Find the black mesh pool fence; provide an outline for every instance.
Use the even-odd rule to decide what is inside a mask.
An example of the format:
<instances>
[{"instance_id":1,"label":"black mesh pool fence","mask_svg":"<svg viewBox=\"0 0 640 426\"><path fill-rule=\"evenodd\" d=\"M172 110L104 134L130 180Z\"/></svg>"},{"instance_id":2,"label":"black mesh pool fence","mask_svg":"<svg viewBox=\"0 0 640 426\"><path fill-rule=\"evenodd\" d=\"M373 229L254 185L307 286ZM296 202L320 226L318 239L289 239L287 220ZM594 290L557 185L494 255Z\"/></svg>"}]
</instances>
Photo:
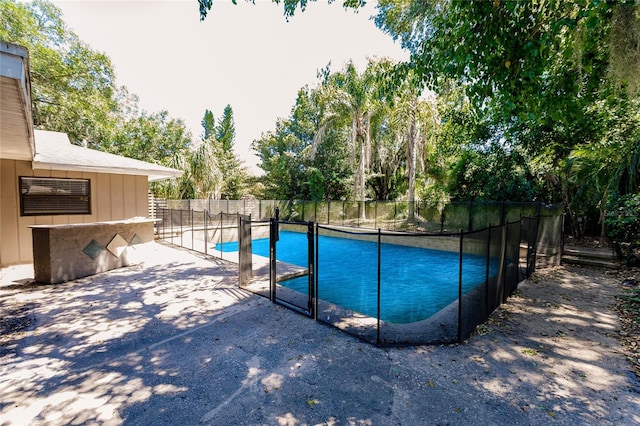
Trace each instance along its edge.
<instances>
[{"instance_id":1,"label":"black mesh pool fence","mask_svg":"<svg viewBox=\"0 0 640 426\"><path fill-rule=\"evenodd\" d=\"M295 285L288 289L288 303L301 307L306 302L316 310L311 315L317 319L372 343L383 345L446 343L463 340L517 289L517 285L526 275L529 256L535 252L535 235L531 230L531 224L522 220L476 231L447 234L415 234L332 227L315 224L315 247L306 251L315 250L314 272L315 289L300 291L296 297ZM336 237L349 242L344 245L337 244L331 239ZM278 289L287 287L287 282L278 282ZM296 231L284 225L280 230ZM522 233L522 226L528 226L528 233Z\"/></svg>"},{"instance_id":2,"label":"black mesh pool fence","mask_svg":"<svg viewBox=\"0 0 640 426\"><path fill-rule=\"evenodd\" d=\"M276 208L280 210L280 220L303 222L314 222L326 225L359 227L372 229L395 230L422 232L456 233L461 230L472 231L486 228L488 224L499 225L520 220L520 217L553 216L562 216L563 203L548 205L536 202L482 201L453 201L443 200L397 201L302 200L259 200L255 199L227 200L202 199L198 200L170 200L154 199L150 208L153 212L168 209L176 211L186 211L190 210L249 215L255 220L264 221L274 217Z\"/></svg>"},{"instance_id":3,"label":"black mesh pool fence","mask_svg":"<svg viewBox=\"0 0 640 426\"><path fill-rule=\"evenodd\" d=\"M250 215L178 209L162 209L158 211L157 235L166 241L213 256L240 263L240 286L374 344L391 345L446 343L462 341L515 291L519 283L535 271L536 266L556 263L562 249L562 215L556 205L549 208L490 204L473 206L475 219L501 221L513 215L512 210L530 208L532 215L471 231L464 230L476 226L475 222L469 223L469 215L445 209L444 214L451 215L449 223L466 224L455 232L405 232L347 226L351 220L345 217L359 217L363 203L341 202L339 210L332 204L293 203L271 203L269 210L288 216L286 220L252 221ZM289 220L292 214L297 217L344 219L345 226L320 224L316 221ZM398 215L397 206L378 204L373 216ZM277 241L281 231L301 236L293 246ZM268 250L252 254L251 243L258 240L267 241ZM335 244L332 238L348 241L346 245Z\"/></svg>"}]
</instances>

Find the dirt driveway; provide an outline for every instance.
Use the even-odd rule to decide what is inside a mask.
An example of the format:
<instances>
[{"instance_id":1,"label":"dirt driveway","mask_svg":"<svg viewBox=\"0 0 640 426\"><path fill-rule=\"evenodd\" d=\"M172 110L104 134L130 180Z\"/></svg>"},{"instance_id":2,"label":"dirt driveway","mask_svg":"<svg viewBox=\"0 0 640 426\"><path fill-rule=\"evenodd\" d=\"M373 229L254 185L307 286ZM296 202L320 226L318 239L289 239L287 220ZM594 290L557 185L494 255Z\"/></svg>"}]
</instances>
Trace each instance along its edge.
<instances>
[{"instance_id":1,"label":"dirt driveway","mask_svg":"<svg viewBox=\"0 0 640 426\"><path fill-rule=\"evenodd\" d=\"M234 264L203 259L187 252L157 245L153 259L142 266L130 267L56 286L34 285L16 278L16 270L5 270L0 291L0 424L77 424L234 424L299 425L303 424L416 425L522 424L601 425L640 424L640 384L616 339L620 323L611 307L621 284L598 271L558 268L539 271L463 345L377 348L236 288L237 270Z\"/></svg>"}]
</instances>

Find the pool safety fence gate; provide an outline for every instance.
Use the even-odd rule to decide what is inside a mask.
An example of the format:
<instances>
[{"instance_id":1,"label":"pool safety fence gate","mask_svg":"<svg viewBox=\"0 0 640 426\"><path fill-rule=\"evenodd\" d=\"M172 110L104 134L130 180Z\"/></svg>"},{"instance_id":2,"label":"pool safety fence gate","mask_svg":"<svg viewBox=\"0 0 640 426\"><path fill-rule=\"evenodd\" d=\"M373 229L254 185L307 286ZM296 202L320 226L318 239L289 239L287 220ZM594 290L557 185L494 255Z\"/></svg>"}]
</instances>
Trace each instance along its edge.
<instances>
[{"instance_id":1,"label":"pool safety fence gate","mask_svg":"<svg viewBox=\"0 0 640 426\"><path fill-rule=\"evenodd\" d=\"M285 306L307 316L315 318L316 308L314 304L316 290L315 273L315 265L317 261L315 254L315 231L313 222L295 222L281 221L274 218L270 222L269 258L270 266L269 288L270 300L275 303ZM296 265L278 261L277 248L281 226L289 230L307 236L301 239L302 243L296 249L296 256L299 260ZM293 289L284 283L291 280L298 280L300 284Z\"/></svg>"},{"instance_id":2,"label":"pool safety fence gate","mask_svg":"<svg viewBox=\"0 0 640 426\"><path fill-rule=\"evenodd\" d=\"M538 218L526 217L521 220L476 231L445 234L411 234L330 227L309 222L271 221L270 262L270 297L273 302L281 304L379 346L461 342L517 289L518 283L534 273ZM278 234L283 231L306 233L306 239L300 239L299 251L306 254L305 270L304 285L288 285L287 280L279 279ZM336 237L362 243L356 251L335 254L335 246L324 248L324 244L331 244L322 237Z\"/></svg>"}]
</instances>

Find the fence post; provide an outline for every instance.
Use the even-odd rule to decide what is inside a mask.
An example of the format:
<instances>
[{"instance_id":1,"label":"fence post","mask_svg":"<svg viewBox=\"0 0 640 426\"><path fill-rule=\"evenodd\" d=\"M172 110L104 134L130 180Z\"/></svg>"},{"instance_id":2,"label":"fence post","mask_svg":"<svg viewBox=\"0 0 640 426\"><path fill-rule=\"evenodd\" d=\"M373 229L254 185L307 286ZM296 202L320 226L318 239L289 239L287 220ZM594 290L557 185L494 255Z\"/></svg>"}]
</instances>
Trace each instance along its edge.
<instances>
[{"instance_id":1,"label":"fence post","mask_svg":"<svg viewBox=\"0 0 640 426\"><path fill-rule=\"evenodd\" d=\"M487 231L488 231L487 243L486 266L485 289L485 309L484 318L488 317L489 313L489 280L490 276L491 254L491 225L489 222Z\"/></svg>"},{"instance_id":2,"label":"fence post","mask_svg":"<svg viewBox=\"0 0 640 426\"><path fill-rule=\"evenodd\" d=\"M375 200L374 209L374 228L378 228L377 225L378 212L377 205L377 200Z\"/></svg>"},{"instance_id":3,"label":"fence post","mask_svg":"<svg viewBox=\"0 0 640 426\"><path fill-rule=\"evenodd\" d=\"M219 223L220 229L220 258L223 259L224 257L224 251L223 232L224 228L223 223L223 213L221 209L220 215L220 219Z\"/></svg>"},{"instance_id":4,"label":"fence post","mask_svg":"<svg viewBox=\"0 0 640 426\"><path fill-rule=\"evenodd\" d=\"M191 237L192 235L191 241L191 249L194 250L195 250L194 245L194 234L193 219L193 215L194 211L190 209L191 232Z\"/></svg>"},{"instance_id":5,"label":"fence post","mask_svg":"<svg viewBox=\"0 0 640 426\"><path fill-rule=\"evenodd\" d=\"M307 225L307 236L308 258L309 273L308 280L308 303L307 307L312 318L316 318L315 309L315 279L315 262L314 245L315 241L314 236L314 222L309 221Z\"/></svg>"},{"instance_id":6,"label":"fence post","mask_svg":"<svg viewBox=\"0 0 640 426\"><path fill-rule=\"evenodd\" d=\"M502 253L501 255L502 277L502 282L500 288L501 291L499 304L502 304L506 299L505 292L505 288L507 280L507 249L509 233L508 232L508 227L505 223L502 227L502 245L501 249Z\"/></svg>"},{"instance_id":7,"label":"fence post","mask_svg":"<svg viewBox=\"0 0 640 426\"><path fill-rule=\"evenodd\" d=\"M208 220L208 212L206 209L203 213L204 233L204 251L206 256L208 253L208 228L207 224Z\"/></svg>"},{"instance_id":8,"label":"fence post","mask_svg":"<svg viewBox=\"0 0 640 426\"><path fill-rule=\"evenodd\" d=\"M518 229L518 234L516 250L515 256L516 258L516 268L517 274L515 286L510 292L509 297L516 290L520 281L520 244L522 237L522 213L521 216L520 223Z\"/></svg>"},{"instance_id":9,"label":"fence post","mask_svg":"<svg viewBox=\"0 0 640 426\"><path fill-rule=\"evenodd\" d=\"M381 230L382 229L378 228L378 239L377 262L377 330L376 345L380 345L380 336L381 298Z\"/></svg>"},{"instance_id":10,"label":"fence post","mask_svg":"<svg viewBox=\"0 0 640 426\"><path fill-rule=\"evenodd\" d=\"M319 293L318 286L319 279L318 277L319 255L319 225L316 221L315 228L315 259L314 282L314 302L313 319L317 321L318 317L318 304L319 306L318 297Z\"/></svg>"},{"instance_id":11,"label":"fence post","mask_svg":"<svg viewBox=\"0 0 640 426\"><path fill-rule=\"evenodd\" d=\"M276 252L277 230L276 231L277 223L277 207L276 209L276 218L270 218L270 257L270 273L269 275L270 279L269 298L272 303L275 302L276 282Z\"/></svg>"},{"instance_id":12,"label":"fence post","mask_svg":"<svg viewBox=\"0 0 640 426\"><path fill-rule=\"evenodd\" d=\"M184 247L183 242L183 210L181 207L180 212L180 246L183 247Z\"/></svg>"},{"instance_id":13,"label":"fence post","mask_svg":"<svg viewBox=\"0 0 640 426\"><path fill-rule=\"evenodd\" d=\"M458 304L458 343L461 343L463 339L462 334L462 281L463 259L463 230L461 227L460 231L459 252L459 273Z\"/></svg>"}]
</instances>

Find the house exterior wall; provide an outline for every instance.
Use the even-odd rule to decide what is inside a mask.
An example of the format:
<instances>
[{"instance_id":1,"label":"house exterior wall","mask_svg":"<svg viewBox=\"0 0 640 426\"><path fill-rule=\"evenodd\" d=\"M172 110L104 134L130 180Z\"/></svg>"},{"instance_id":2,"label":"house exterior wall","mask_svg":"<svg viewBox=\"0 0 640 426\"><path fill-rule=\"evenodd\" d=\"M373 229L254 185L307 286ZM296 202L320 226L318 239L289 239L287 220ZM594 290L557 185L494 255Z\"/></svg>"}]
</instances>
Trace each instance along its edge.
<instances>
[{"instance_id":1,"label":"house exterior wall","mask_svg":"<svg viewBox=\"0 0 640 426\"><path fill-rule=\"evenodd\" d=\"M147 199L148 195L148 181L146 176L48 170L33 170L29 161L0 159L0 266L33 262L32 235L29 225L69 224L121 220L138 216L146 218L148 211ZM89 179L91 187L91 215L20 216L19 176L67 178L76 178Z\"/></svg>"}]
</instances>

